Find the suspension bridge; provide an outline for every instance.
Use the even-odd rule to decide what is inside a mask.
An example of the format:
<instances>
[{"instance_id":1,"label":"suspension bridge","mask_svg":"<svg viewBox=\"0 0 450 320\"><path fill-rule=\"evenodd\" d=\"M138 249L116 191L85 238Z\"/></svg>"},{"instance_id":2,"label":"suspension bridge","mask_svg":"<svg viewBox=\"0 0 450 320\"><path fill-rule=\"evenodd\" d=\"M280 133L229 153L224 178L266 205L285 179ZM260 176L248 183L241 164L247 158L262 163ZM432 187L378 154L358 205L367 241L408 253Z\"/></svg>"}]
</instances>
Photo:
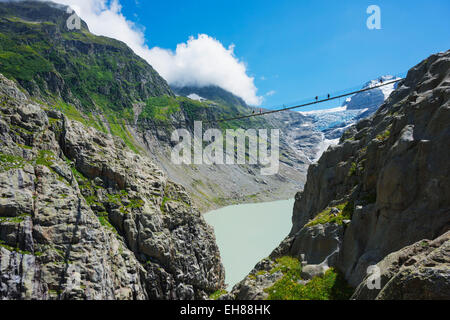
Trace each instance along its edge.
<instances>
[{"instance_id":1,"label":"suspension bridge","mask_svg":"<svg viewBox=\"0 0 450 320\"><path fill-rule=\"evenodd\" d=\"M203 124L220 123L258 117L281 112L304 108L310 106L348 97L360 93L376 89L395 84L405 79L398 76L401 74L397 74L393 80L384 81L380 80L377 84L364 88L356 90L345 90L341 93L332 95L328 94L326 98L320 99L318 95L306 102L276 109L266 109L260 108L259 112L254 107L252 113L239 115L232 117L212 120L208 119L204 120L200 119L196 119L195 121L202 121ZM104 121L99 121L106 124L112 124L125 125L133 127L137 127L143 129L149 129L157 127L173 127L175 124L159 123L145 123L137 121L133 123L124 121L120 122Z\"/></svg>"}]
</instances>

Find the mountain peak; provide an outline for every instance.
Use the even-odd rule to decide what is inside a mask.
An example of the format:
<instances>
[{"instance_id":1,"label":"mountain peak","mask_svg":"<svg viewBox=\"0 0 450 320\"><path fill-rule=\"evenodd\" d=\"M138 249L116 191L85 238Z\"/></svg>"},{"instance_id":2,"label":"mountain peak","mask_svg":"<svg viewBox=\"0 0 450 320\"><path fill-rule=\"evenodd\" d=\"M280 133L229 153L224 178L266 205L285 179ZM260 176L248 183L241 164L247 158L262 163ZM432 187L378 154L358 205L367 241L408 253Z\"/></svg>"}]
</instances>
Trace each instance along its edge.
<instances>
[{"instance_id":1,"label":"mountain peak","mask_svg":"<svg viewBox=\"0 0 450 320\"><path fill-rule=\"evenodd\" d=\"M87 24L80 19L80 29L69 30L67 23L71 16L75 14L68 6L48 2L34 1L22 1L18 2L0 2L0 27L1 31L0 48L3 54L0 58L0 72L10 79L14 79L33 96L46 100L55 97L73 105L80 109L92 111L97 109L118 111L131 110L135 102L145 102L149 97L163 95L173 95L166 81L143 59L138 56L125 44L117 40L90 33Z\"/></svg>"},{"instance_id":2,"label":"mountain peak","mask_svg":"<svg viewBox=\"0 0 450 320\"><path fill-rule=\"evenodd\" d=\"M20 19L24 22L33 23L43 23L43 22L55 24L59 30L67 29L67 20L75 13L69 6L48 1L0 1L0 16L6 18L11 18ZM89 31L88 25L80 17L80 29L83 30Z\"/></svg>"}]
</instances>

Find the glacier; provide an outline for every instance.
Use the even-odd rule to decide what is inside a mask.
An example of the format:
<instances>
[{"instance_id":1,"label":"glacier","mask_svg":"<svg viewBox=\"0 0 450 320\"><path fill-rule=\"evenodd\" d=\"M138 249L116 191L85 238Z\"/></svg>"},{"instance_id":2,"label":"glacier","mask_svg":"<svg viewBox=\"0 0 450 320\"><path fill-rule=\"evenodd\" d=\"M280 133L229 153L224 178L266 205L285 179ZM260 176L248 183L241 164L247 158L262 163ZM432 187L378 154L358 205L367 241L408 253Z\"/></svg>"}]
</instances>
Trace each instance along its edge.
<instances>
[{"instance_id":1,"label":"glacier","mask_svg":"<svg viewBox=\"0 0 450 320\"><path fill-rule=\"evenodd\" d=\"M371 90L360 92L346 99L340 107L309 111L299 111L302 115L306 117L306 122L303 126L309 126L322 134L322 140L318 145L316 155L313 161L317 161L323 153L331 145L337 144L344 131L359 120L369 116L377 110L397 87L397 83L391 83L381 87L375 88ZM382 82L388 82L399 78L390 75L386 75L367 82L362 88L363 89L375 87Z\"/></svg>"}]
</instances>

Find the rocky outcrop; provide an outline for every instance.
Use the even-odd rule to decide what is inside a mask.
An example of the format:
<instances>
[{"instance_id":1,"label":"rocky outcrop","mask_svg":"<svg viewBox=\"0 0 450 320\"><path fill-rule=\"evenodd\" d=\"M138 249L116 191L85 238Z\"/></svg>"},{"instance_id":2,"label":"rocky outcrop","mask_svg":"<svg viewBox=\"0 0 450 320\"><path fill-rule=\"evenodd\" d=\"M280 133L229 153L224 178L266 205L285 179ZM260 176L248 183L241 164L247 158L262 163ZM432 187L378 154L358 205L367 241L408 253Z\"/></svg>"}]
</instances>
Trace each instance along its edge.
<instances>
[{"instance_id":1,"label":"rocky outcrop","mask_svg":"<svg viewBox=\"0 0 450 320\"><path fill-rule=\"evenodd\" d=\"M380 287L369 289L366 282L374 281L368 276L362 281L353 294L352 299L412 299L416 300L423 299L449 299L450 295L450 231L432 241L428 240L422 240L412 245L390 254L376 265L379 269Z\"/></svg>"},{"instance_id":2,"label":"rocky outcrop","mask_svg":"<svg viewBox=\"0 0 450 320\"><path fill-rule=\"evenodd\" d=\"M183 188L172 181L146 157L131 152L121 140L68 119L60 113L33 102L11 81L0 75L0 299L202 299L224 286L224 273L212 229L207 225Z\"/></svg>"},{"instance_id":3,"label":"rocky outcrop","mask_svg":"<svg viewBox=\"0 0 450 320\"><path fill-rule=\"evenodd\" d=\"M450 147L450 51L433 55L409 71L407 76L374 115L362 120L345 132L338 145L329 147L317 163L310 166L304 191L297 194L293 212L293 227L289 235L272 254L293 256L302 261L308 274L322 274L324 267L334 267L341 271L351 286L359 287L353 298L405 299L449 298L448 237L438 238L450 229L450 161L448 151ZM369 292L363 288L368 266L382 265L384 283L381 292ZM417 251L423 239L437 240L422 242L431 249ZM235 297L240 295L238 283L233 293Z\"/></svg>"},{"instance_id":4,"label":"rocky outcrop","mask_svg":"<svg viewBox=\"0 0 450 320\"><path fill-rule=\"evenodd\" d=\"M303 255L309 264L321 264L323 261L336 260L344 231L344 226L331 223L327 223L325 224L320 224L302 229L295 237L292 241L290 252L296 256L300 256Z\"/></svg>"},{"instance_id":5,"label":"rocky outcrop","mask_svg":"<svg viewBox=\"0 0 450 320\"><path fill-rule=\"evenodd\" d=\"M13 78L34 97L44 100L51 98L61 98L64 102L69 103L86 112L107 113L110 117L120 112L123 118L127 114L128 121L133 105L137 102L144 102L150 97L164 95L174 96L165 80L143 59L135 54L125 43L111 38L96 36L90 32L86 23L80 19L80 28L67 28L73 14L70 7L46 1L2 1L0 5L0 31L2 35L0 47L4 53L0 59L0 72L9 78Z\"/></svg>"}]
</instances>

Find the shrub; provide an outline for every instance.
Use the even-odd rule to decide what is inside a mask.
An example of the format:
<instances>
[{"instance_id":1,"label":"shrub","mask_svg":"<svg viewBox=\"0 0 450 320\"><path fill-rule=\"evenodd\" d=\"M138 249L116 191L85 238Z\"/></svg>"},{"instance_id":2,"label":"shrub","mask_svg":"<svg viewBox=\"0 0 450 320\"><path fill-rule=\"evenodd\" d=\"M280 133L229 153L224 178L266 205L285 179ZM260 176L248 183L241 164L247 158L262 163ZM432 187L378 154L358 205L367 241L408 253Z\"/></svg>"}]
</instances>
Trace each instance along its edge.
<instances>
[{"instance_id":1,"label":"shrub","mask_svg":"<svg viewBox=\"0 0 450 320\"><path fill-rule=\"evenodd\" d=\"M297 281L301 280L298 272L286 272L283 277L272 286L264 290L269 294L267 299L271 300L348 300L353 292L353 290L346 282L342 274L331 267L323 276L314 277L312 280L305 284L301 284Z\"/></svg>"},{"instance_id":2,"label":"shrub","mask_svg":"<svg viewBox=\"0 0 450 320\"><path fill-rule=\"evenodd\" d=\"M25 163L25 161L22 157L10 155L8 154L0 153L0 172L7 171L11 169L13 169L22 168Z\"/></svg>"},{"instance_id":3,"label":"shrub","mask_svg":"<svg viewBox=\"0 0 450 320\"><path fill-rule=\"evenodd\" d=\"M356 162L352 162L351 166L349 170L348 175L350 177L356 174L357 169L357 165Z\"/></svg>"},{"instance_id":4,"label":"shrub","mask_svg":"<svg viewBox=\"0 0 450 320\"><path fill-rule=\"evenodd\" d=\"M380 141L384 141L388 139L390 135L390 130L387 130L382 133L383 134L377 135L376 139Z\"/></svg>"},{"instance_id":5,"label":"shrub","mask_svg":"<svg viewBox=\"0 0 450 320\"><path fill-rule=\"evenodd\" d=\"M176 112L180 111L180 107L179 102L175 98L167 96L160 96L158 97L152 97L148 99L144 108L142 112L139 116L140 120L144 119L148 119L159 122L166 122L170 121L170 116Z\"/></svg>"},{"instance_id":6,"label":"shrub","mask_svg":"<svg viewBox=\"0 0 450 320\"><path fill-rule=\"evenodd\" d=\"M331 206L318 214L314 219L309 222L306 226L310 227L319 224L331 223L335 223L342 226L344 220L351 220L353 215L354 210L354 206L353 202L346 202L336 206L337 209L339 209L339 214L335 215L331 213Z\"/></svg>"}]
</instances>

